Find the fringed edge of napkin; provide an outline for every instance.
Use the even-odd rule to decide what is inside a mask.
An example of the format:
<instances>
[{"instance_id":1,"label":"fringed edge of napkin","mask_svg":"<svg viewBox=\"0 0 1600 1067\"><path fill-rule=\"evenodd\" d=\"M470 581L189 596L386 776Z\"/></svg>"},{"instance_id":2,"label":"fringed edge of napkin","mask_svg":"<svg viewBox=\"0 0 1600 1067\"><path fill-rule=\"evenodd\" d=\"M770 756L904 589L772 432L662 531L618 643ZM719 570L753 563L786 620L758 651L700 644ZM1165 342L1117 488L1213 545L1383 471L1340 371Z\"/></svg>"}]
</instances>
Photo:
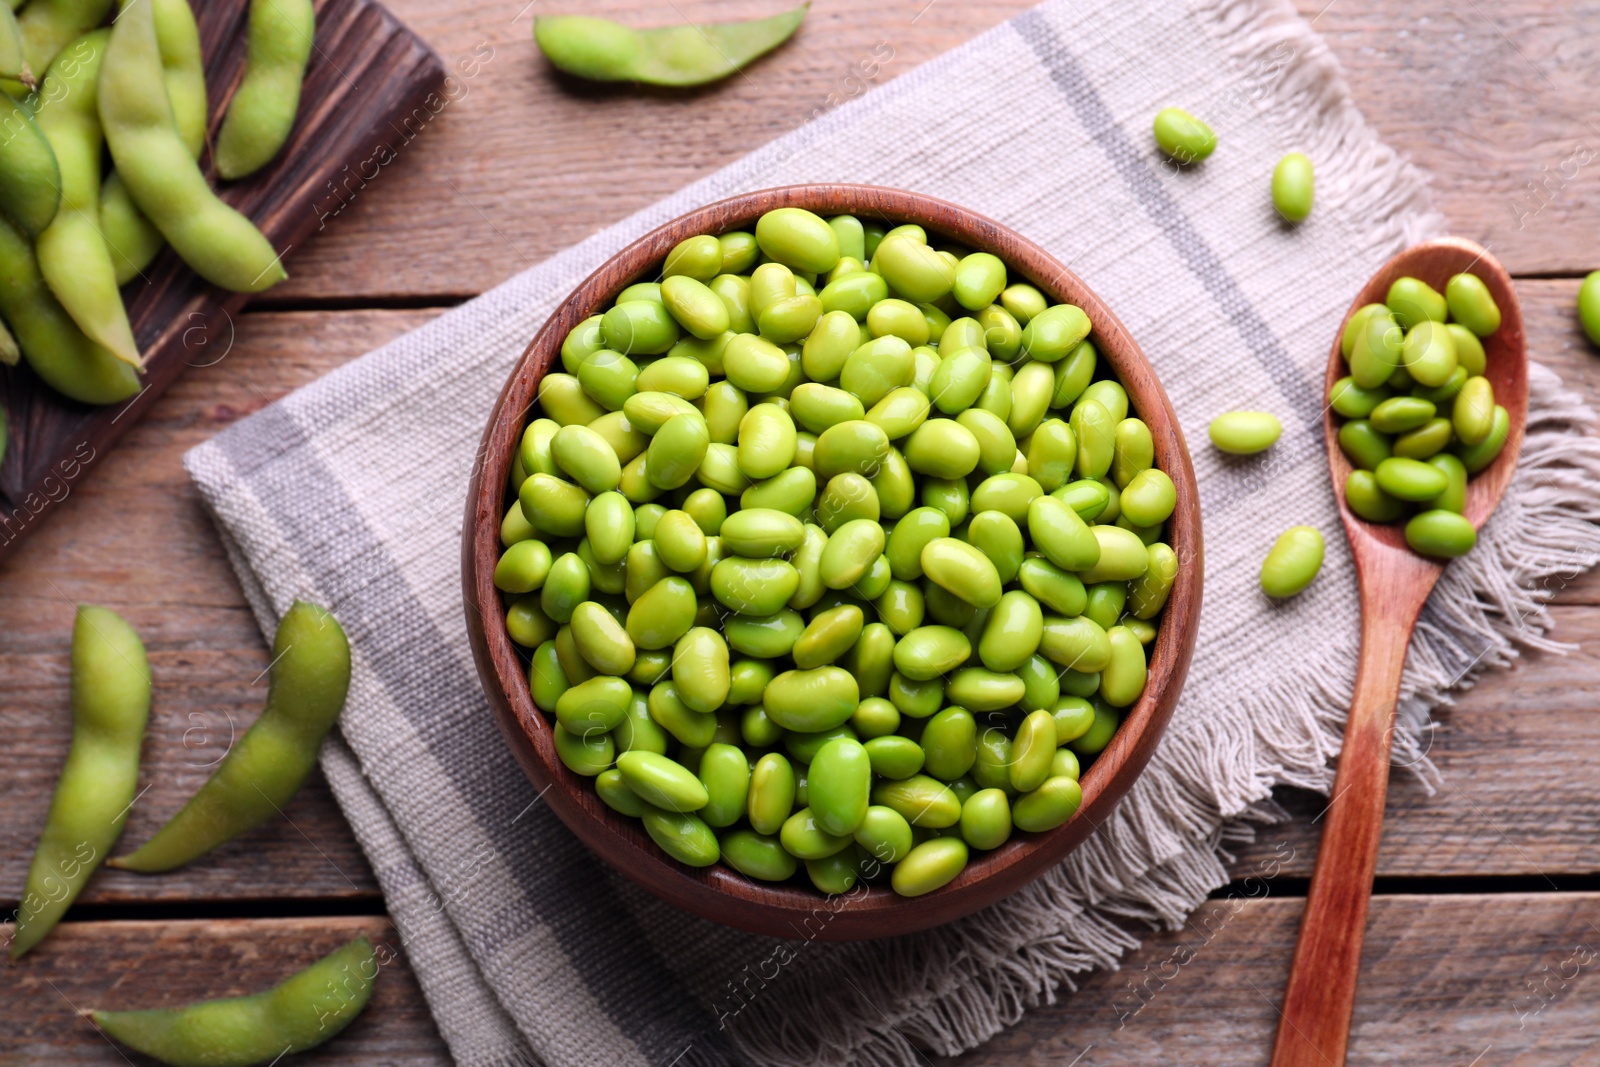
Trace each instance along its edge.
<instances>
[{"instance_id":1,"label":"fringed edge of napkin","mask_svg":"<svg viewBox=\"0 0 1600 1067\"><path fill-rule=\"evenodd\" d=\"M877 966L892 973L862 975L869 989L905 988L902 966L939 979L918 994L888 1005L864 998L854 1011L841 1011L836 988L827 1003L792 1002L783 1014L821 1030L819 1063L856 1063L880 1067L922 1067L927 1049L950 1056L979 1045L1094 969L1119 967L1122 955L1140 945L1128 922L1177 931L1212 891L1228 883L1227 847L1254 839L1256 829L1285 817L1270 797L1273 786L1292 785L1327 793L1350 694L1338 685L1269 692L1244 719L1252 735L1234 736L1222 726L1166 738L1155 758L1175 771L1163 781L1147 772L1114 814L1121 851L1090 867L1081 852L992 910L923 935L902 960L891 952ZM1425 611L1409 654L1395 740L1395 764L1410 768L1431 786L1439 778L1425 751L1431 711L1484 671L1511 662L1523 646L1555 652L1567 647L1546 637L1551 621L1545 606L1558 586L1600 561L1600 445L1596 416L1549 371L1535 365L1530 376L1530 421L1512 497L1485 530L1478 551L1450 566L1434 601L1454 606ZM1389 215L1363 219L1399 249L1444 231L1420 173L1379 139L1355 107L1337 62L1324 43L1287 3L1232 0L1198 15L1236 64L1271 71L1272 122L1298 115L1285 134L1319 163L1319 200L1359 195L1388 206ZM737 1044L756 1061L817 1054L818 1034L797 1035L781 1016L739 1024ZM841 1024L829 1042L830 1020L874 1016L884 1019L863 1041ZM1008 936L995 936L999 918Z\"/></svg>"}]
</instances>

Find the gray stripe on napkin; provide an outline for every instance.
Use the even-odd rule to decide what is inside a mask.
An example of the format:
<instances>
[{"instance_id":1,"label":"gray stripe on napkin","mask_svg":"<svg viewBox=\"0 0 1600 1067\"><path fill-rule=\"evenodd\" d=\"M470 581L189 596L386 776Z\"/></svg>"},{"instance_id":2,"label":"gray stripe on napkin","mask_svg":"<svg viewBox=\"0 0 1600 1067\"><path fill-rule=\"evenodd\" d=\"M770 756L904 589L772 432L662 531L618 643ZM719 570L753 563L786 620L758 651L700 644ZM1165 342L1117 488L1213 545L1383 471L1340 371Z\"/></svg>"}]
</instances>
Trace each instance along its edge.
<instances>
[{"instance_id":1,"label":"gray stripe on napkin","mask_svg":"<svg viewBox=\"0 0 1600 1067\"><path fill-rule=\"evenodd\" d=\"M486 707L464 722L432 714L433 709L409 698L422 688L440 688L454 693L478 691L479 679L460 662L397 567L382 540L360 524L360 509L347 493L344 480L321 460L309 436L283 405L273 405L219 441L240 476L252 482L261 504L278 519L287 541L307 547L299 561L329 598L328 606L471 809L500 856L508 859L518 894L495 911L490 922L459 927L473 955L499 952L504 931L517 931L534 922L547 923L601 1005L651 1063L662 1062L694 1042L704 1056L722 1044L719 1035L703 1033L700 1013L675 986L651 979L663 968L629 915L587 889L604 878L600 861L561 827L557 818L527 786L528 806L518 815L498 809L505 784L523 782L521 771ZM331 554L341 542L325 537L324 515L329 512L351 517L339 531L362 548L357 558ZM391 629L395 619L413 620L408 643L393 642ZM537 854L521 847L517 837L534 831L547 846ZM308 498L320 501L323 511L303 510L295 505Z\"/></svg>"}]
</instances>

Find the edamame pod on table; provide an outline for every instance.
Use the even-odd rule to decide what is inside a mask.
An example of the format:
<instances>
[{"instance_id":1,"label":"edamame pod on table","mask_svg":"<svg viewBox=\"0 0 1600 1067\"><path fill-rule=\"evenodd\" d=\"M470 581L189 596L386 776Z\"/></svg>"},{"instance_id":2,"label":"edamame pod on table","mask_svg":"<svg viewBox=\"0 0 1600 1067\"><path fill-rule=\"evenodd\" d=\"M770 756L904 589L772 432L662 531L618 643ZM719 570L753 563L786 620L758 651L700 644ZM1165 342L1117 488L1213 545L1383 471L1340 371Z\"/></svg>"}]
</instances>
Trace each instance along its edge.
<instances>
[{"instance_id":1,"label":"edamame pod on table","mask_svg":"<svg viewBox=\"0 0 1600 1067\"><path fill-rule=\"evenodd\" d=\"M74 625L71 658L72 741L23 890L9 955L15 960L43 939L60 919L119 836L136 794L140 751L149 710L151 683L144 646L131 626L109 609L84 604L78 610Z\"/></svg>"},{"instance_id":2,"label":"edamame pod on table","mask_svg":"<svg viewBox=\"0 0 1600 1067\"><path fill-rule=\"evenodd\" d=\"M233 837L270 819L290 802L314 767L321 743L342 710L350 678L350 650L344 631L329 612L303 601L296 601L280 622L273 643L267 703L260 717L224 758L212 776L168 824L134 853L108 861L114 866L150 874L183 866Z\"/></svg>"},{"instance_id":3,"label":"edamame pod on table","mask_svg":"<svg viewBox=\"0 0 1600 1067\"><path fill-rule=\"evenodd\" d=\"M773 17L733 22L682 25L636 30L605 19L582 16L539 16L534 21L534 38L551 63L561 71L594 81L630 81L669 86L696 86L726 77L789 39L810 9L808 3Z\"/></svg>"},{"instance_id":4,"label":"edamame pod on table","mask_svg":"<svg viewBox=\"0 0 1600 1067\"><path fill-rule=\"evenodd\" d=\"M94 92L110 30L97 30L66 46L44 78L36 122L53 149L59 167L61 204L52 221L38 236L36 251L40 270L53 293L85 334L122 360L136 366L143 363L118 288L111 256L99 225L100 166L103 140Z\"/></svg>"},{"instance_id":5,"label":"edamame pod on table","mask_svg":"<svg viewBox=\"0 0 1600 1067\"><path fill-rule=\"evenodd\" d=\"M311 53L315 29L315 17L311 0L251 0L248 18L246 68L219 130L214 156L220 178L237 179L257 171L277 154L290 134L298 108L304 73Z\"/></svg>"},{"instance_id":6,"label":"edamame pod on table","mask_svg":"<svg viewBox=\"0 0 1600 1067\"><path fill-rule=\"evenodd\" d=\"M367 1005L380 965L371 944L362 936L261 994L205 1001L178 1008L138 1011L91 1010L85 1013L96 1026L116 1042L175 1067L246 1067L317 1047L343 1030Z\"/></svg>"},{"instance_id":7,"label":"edamame pod on table","mask_svg":"<svg viewBox=\"0 0 1600 1067\"><path fill-rule=\"evenodd\" d=\"M164 84L152 4L132 3L119 15L107 47L98 84L99 111L113 161L138 206L188 264L209 282L235 291L260 292L287 277L275 249L247 218L215 197L183 141Z\"/></svg>"}]
</instances>

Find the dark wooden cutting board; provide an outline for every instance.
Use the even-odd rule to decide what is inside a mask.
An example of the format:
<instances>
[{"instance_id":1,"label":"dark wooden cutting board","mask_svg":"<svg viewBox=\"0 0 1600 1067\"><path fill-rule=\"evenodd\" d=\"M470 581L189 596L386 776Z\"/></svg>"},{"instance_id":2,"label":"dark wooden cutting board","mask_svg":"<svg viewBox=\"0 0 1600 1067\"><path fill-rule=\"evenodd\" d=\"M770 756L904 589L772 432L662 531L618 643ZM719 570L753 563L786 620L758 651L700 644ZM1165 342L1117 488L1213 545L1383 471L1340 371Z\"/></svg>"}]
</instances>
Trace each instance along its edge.
<instances>
[{"instance_id":1,"label":"dark wooden cutting board","mask_svg":"<svg viewBox=\"0 0 1600 1067\"><path fill-rule=\"evenodd\" d=\"M222 184L221 196L259 225L293 274L295 250L331 222L342 206L392 166L402 165L408 147L444 105L445 68L437 54L377 3L367 0L318 0L315 40L298 116L288 144L274 161L243 181ZM99 408L68 400L42 383L24 362L0 375L0 399L9 417L9 446L0 467L0 558L4 557L92 472L116 441L187 367L216 363L231 342L235 315L250 297L209 286L168 249L123 290L134 332L148 359L142 393L119 404ZM247 0L208 0L197 9L211 108L209 134L213 138L244 67ZM209 149L202 155L201 166L212 175Z\"/></svg>"}]
</instances>

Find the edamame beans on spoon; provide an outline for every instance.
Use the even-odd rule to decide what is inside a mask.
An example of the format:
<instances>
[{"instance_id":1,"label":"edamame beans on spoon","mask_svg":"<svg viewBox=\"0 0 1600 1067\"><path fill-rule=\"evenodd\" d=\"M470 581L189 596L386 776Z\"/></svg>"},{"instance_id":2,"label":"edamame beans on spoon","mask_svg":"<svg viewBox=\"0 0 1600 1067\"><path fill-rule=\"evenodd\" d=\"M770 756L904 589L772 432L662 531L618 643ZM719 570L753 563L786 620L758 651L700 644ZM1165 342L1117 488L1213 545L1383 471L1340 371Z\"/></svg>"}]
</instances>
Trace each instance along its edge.
<instances>
[{"instance_id":1,"label":"edamame beans on spoon","mask_svg":"<svg viewBox=\"0 0 1600 1067\"><path fill-rule=\"evenodd\" d=\"M675 861L697 869L721 862L755 881L807 880L821 893L843 892L863 878L911 898L940 890L974 858L1021 833L1045 833L1072 818L1082 800L1077 774L1106 747L1147 684L1149 645L1181 564L1164 538L1178 490L1156 463L1153 436L1097 354L1089 315L1012 279L999 257L952 246L915 224L870 230L861 220L787 207L767 212L746 232L693 235L667 253L659 282L646 278L569 333L528 417L495 585L504 592L507 632L528 658L532 700L549 717L557 757Z\"/></svg>"},{"instance_id":2,"label":"edamame beans on spoon","mask_svg":"<svg viewBox=\"0 0 1600 1067\"><path fill-rule=\"evenodd\" d=\"M1469 241L1443 238L1408 250L1386 264L1357 297L1352 313L1378 316L1384 331L1356 330L1349 349L1333 337L1327 379L1333 403L1325 419L1331 471L1360 585L1362 621L1360 662L1316 867L1283 1005L1273 1062L1310 1063L1342 1057L1347 1041L1388 781L1393 718L1406 651L1417 619L1448 558L1468 551L1514 475L1527 403L1527 361L1520 309L1508 274L1487 250ZM1368 421L1349 405L1346 360L1376 342L1391 365L1383 381L1361 387L1391 396L1416 396L1436 405L1460 407L1464 382L1479 375L1491 384L1495 403L1485 434L1475 445L1462 440L1451 415L1451 431L1421 445L1406 445L1411 430L1392 437L1366 427L1379 446L1347 458L1341 429ZM1419 492L1430 480L1439 496L1411 504L1394 497L1382 485ZM1407 331L1398 365L1382 332ZM1360 465L1415 464L1379 474ZM1431 465L1439 477L1429 480L1419 468ZM1403 528L1392 523L1416 508ZM1425 385L1420 371L1441 384ZM1469 433L1485 432L1469 419ZM1420 332L1425 344L1410 344Z\"/></svg>"}]
</instances>

